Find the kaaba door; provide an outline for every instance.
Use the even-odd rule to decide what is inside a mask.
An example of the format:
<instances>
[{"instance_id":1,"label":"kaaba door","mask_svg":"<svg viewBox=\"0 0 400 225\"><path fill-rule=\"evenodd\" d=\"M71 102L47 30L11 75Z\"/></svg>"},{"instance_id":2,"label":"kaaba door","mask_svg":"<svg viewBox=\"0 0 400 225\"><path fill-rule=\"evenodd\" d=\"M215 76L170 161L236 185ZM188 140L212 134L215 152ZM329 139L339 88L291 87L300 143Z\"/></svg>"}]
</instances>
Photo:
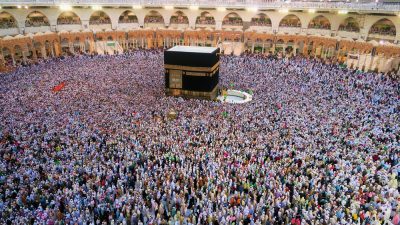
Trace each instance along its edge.
<instances>
[{"instance_id":1,"label":"kaaba door","mask_svg":"<svg viewBox=\"0 0 400 225\"><path fill-rule=\"evenodd\" d=\"M170 88L171 88L178 89L176 88L182 89L182 71L180 70L170 70L169 73L169 79Z\"/></svg>"}]
</instances>

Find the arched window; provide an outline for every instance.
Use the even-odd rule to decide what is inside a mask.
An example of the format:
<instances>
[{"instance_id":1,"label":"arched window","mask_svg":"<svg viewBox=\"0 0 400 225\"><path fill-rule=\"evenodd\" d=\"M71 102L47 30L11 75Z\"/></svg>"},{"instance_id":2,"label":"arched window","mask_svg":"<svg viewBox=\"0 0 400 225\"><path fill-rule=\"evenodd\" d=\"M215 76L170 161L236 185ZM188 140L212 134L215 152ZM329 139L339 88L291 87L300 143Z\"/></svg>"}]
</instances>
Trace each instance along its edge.
<instances>
[{"instance_id":1,"label":"arched window","mask_svg":"<svg viewBox=\"0 0 400 225\"><path fill-rule=\"evenodd\" d=\"M343 23L341 23L339 27L339 31L355 32L359 32L360 30L359 24L356 19L353 18L353 17L349 17L345 19Z\"/></svg>"},{"instance_id":2,"label":"arched window","mask_svg":"<svg viewBox=\"0 0 400 225\"><path fill-rule=\"evenodd\" d=\"M266 14L262 13L259 14L251 19L251 26L266 26L271 27L272 25L271 20Z\"/></svg>"},{"instance_id":3,"label":"arched window","mask_svg":"<svg viewBox=\"0 0 400 225\"><path fill-rule=\"evenodd\" d=\"M46 26L50 26L48 18L43 14L42 13L37 11L32 11L27 17L25 23L25 27L37 27Z\"/></svg>"},{"instance_id":4,"label":"arched window","mask_svg":"<svg viewBox=\"0 0 400 225\"><path fill-rule=\"evenodd\" d=\"M128 10L124 12L120 15L119 19L119 23L138 23L138 19L137 17L132 11Z\"/></svg>"},{"instance_id":5,"label":"arched window","mask_svg":"<svg viewBox=\"0 0 400 225\"><path fill-rule=\"evenodd\" d=\"M111 20L110 18L105 12L101 11L95 11L91 16L89 22L90 25L102 25L111 24Z\"/></svg>"},{"instance_id":6,"label":"arched window","mask_svg":"<svg viewBox=\"0 0 400 225\"><path fill-rule=\"evenodd\" d=\"M241 17L236 13L229 13L228 16L227 14L223 20L222 25L235 26L241 26L243 25L243 21Z\"/></svg>"},{"instance_id":7,"label":"arched window","mask_svg":"<svg viewBox=\"0 0 400 225\"><path fill-rule=\"evenodd\" d=\"M73 12L63 12L57 19L57 25L81 25L81 21L79 16L78 16Z\"/></svg>"},{"instance_id":8,"label":"arched window","mask_svg":"<svg viewBox=\"0 0 400 225\"><path fill-rule=\"evenodd\" d=\"M280 22L279 27L301 27L301 22L299 18L295 15L288 15L284 17Z\"/></svg>"},{"instance_id":9,"label":"arched window","mask_svg":"<svg viewBox=\"0 0 400 225\"><path fill-rule=\"evenodd\" d=\"M215 20L213 16L211 14L207 12L203 12L202 14L201 12L201 15L197 17L196 21L196 25L215 25Z\"/></svg>"},{"instance_id":10,"label":"arched window","mask_svg":"<svg viewBox=\"0 0 400 225\"><path fill-rule=\"evenodd\" d=\"M369 33L370 34L374 34L390 36L396 36L396 30L395 26L392 21L391 21L387 19L382 19L378 21L370 28Z\"/></svg>"},{"instance_id":11,"label":"arched window","mask_svg":"<svg viewBox=\"0 0 400 225\"><path fill-rule=\"evenodd\" d=\"M170 20L170 24L189 24L189 22L188 18L183 12L179 11L178 11L172 15Z\"/></svg>"},{"instance_id":12,"label":"arched window","mask_svg":"<svg viewBox=\"0 0 400 225\"><path fill-rule=\"evenodd\" d=\"M16 19L10 14L6 12L1 12L0 15L0 29L5 29L16 28L18 27Z\"/></svg>"},{"instance_id":13,"label":"arched window","mask_svg":"<svg viewBox=\"0 0 400 225\"><path fill-rule=\"evenodd\" d=\"M152 10L154 11L150 11L146 16L144 20L145 23L164 23L164 20L162 16L159 12Z\"/></svg>"},{"instance_id":14,"label":"arched window","mask_svg":"<svg viewBox=\"0 0 400 225\"><path fill-rule=\"evenodd\" d=\"M316 17L309 23L308 28L313 29L323 29L330 30L331 28L331 26L330 21L324 16L320 15Z\"/></svg>"}]
</instances>

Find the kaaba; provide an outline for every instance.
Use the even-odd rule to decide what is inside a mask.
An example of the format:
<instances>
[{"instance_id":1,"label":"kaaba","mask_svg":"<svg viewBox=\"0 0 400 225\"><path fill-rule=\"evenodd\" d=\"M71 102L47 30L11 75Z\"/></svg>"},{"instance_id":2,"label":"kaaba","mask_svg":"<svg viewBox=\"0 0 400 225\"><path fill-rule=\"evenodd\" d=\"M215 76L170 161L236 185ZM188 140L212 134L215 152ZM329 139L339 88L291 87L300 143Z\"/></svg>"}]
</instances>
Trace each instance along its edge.
<instances>
[{"instance_id":1,"label":"kaaba","mask_svg":"<svg viewBox=\"0 0 400 225\"><path fill-rule=\"evenodd\" d=\"M216 98L218 93L219 73L219 52L220 52L219 48L211 47L185 46L176 46L164 52L165 82L165 91L167 96L179 96L187 98L196 98L212 100Z\"/></svg>"}]
</instances>

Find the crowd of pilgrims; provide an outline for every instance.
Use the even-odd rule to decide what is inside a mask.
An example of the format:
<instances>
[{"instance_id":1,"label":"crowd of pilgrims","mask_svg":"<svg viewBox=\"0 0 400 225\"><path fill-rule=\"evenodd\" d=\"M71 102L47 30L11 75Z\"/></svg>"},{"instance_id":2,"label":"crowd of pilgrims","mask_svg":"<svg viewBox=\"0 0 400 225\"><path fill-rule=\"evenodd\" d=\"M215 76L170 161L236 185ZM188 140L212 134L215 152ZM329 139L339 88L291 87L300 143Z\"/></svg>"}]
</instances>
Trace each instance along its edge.
<instances>
[{"instance_id":1,"label":"crowd of pilgrims","mask_svg":"<svg viewBox=\"0 0 400 225\"><path fill-rule=\"evenodd\" d=\"M164 90L163 52L158 50L138 50L115 56L77 56L51 60L27 67L19 67L16 71L0 76L0 224L189 224L383 224L398 225L400 209L399 181L400 115L399 81L380 74L359 72L340 68L336 65L298 56L290 59L253 55L221 56L220 77L221 85L253 93L253 101L245 104L225 104L221 102L165 97ZM52 88L63 82L66 87L55 93ZM167 114L172 111L178 112L177 119L170 119Z\"/></svg>"}]
</instances>

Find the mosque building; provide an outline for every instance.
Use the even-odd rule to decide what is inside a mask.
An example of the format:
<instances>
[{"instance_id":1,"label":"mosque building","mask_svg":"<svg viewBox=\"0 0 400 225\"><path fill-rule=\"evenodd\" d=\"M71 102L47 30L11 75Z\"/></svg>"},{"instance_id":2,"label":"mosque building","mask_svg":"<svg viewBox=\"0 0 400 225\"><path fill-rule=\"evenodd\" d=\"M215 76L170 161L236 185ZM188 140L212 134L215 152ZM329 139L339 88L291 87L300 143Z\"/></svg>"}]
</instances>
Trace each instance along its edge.
<instances>
[{"instance_id":1,"label":"mosque building","mask_svg":"<svg viewBox=\"0 0 400 225\"><path fill-rule=\"evenodd\" d=\"M335 58L350 68L365 71L391 72L399 70L400 56L400 5L386 0L368 1L363 0L331 1L281 1L265 0L243 1L217 1L207 0L194 3L183 1L145 1L141 3L111 0L104 1L100 4L86 3L77 3L70 1L43 3L39 1L26 1L22 4L16 0L0 3L0 65L2 69L24 62L79 52L106 54L122 53L124 50L138 48L168 48L178 45L220 47L223 53L238 55L244 52L271 54L279 52L283 55L295 55L300 54L323 58Z\"/></svg>"}]
</instances>

